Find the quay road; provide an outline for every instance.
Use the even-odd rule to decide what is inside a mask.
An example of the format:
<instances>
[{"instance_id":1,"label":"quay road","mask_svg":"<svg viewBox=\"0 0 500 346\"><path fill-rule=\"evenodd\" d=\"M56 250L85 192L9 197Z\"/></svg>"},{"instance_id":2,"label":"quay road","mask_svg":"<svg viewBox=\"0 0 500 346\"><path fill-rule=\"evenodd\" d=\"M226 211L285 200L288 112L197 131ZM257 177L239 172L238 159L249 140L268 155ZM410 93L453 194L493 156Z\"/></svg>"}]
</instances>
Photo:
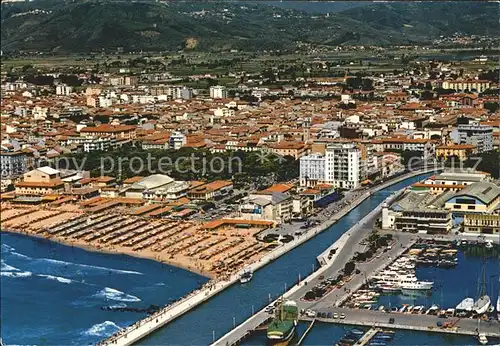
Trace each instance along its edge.
<instances>
[{"instance_id":1,"label":"quay road","mask_svg":"<svg viewBox=\"0 0 500 346\"><path fill-rule=\"evenodd\" d=\"M236 314L239 322L250 315L250 304L255 303L257 308L261 306L263 296L267 297L268 293L282 291L281 287L291 280L290 272L297 273L307 273L307 265L314 264L304 259L309 257L314 248L321 247L326 239L331 239L337 235L329 231L327 235L322 234L319 238L299 249L287 254L291 250L327 229L354 209L348 218L341 221L332 228L343 228L349 222L356 222L358 215L381 197L376 195L366 203L361 203L376 191L387 188L400 182L403 187L417 180L414 177L431 172L433 169L412 172L398 177L373 188L362 195L335 215L333 220L306 231L291 242L277 248L266 255L259 261L249 266L255 271L264 266L263 275L259 272L254 274L254 279L247 285L248 289L239 285L232 286L238 279L238 275L234 275L227 280L210 284L173 305L166 307L158 312L119 331L107 339L102 341L101 345L130 345L143 339L155 331L176 319L175 327L164 328L147 339L142 344L188 343L193 344L206 344L209 337L215 336L215 329L227 328L232 314L233 328L236 323ZM208 300L211 301L181 319L178 318ZM274 261L286 253L289 260ZM214 299L210 299L231 286L229 292L225 292ZM184 333L189 330L196 330L196 333ZM192 321L197 318L197 322Z\"/></svg>"},{"instance_id":2,"label":"quay road","mask_svg":"<svg viewBox=\"0 0 500 346\"><path fill-rule=\"evenodd\" d=\"M319 310L320 312L345 314L345 319L316 318L317 322L336 323L352 325L399 329L414 330L430 332L437 332L458 334L465 335L477 335L476 331L478 324L477 319L464 318L462 319L454 318L446 319L431 315L396 313L389 313L362 309L358 310L345 308L332 308ZM500 322L496 320L490 321L482 321L480 324L480 332L485 334L490 337L500 337ZM455 321L458 319L458 323L453 327L448 329L437 327L437 322L450 321ZM394 318L394 324L389 323L389 318ZM304 321L310 321L310 318L303 318Z\"/></svg>"}]
</instances>

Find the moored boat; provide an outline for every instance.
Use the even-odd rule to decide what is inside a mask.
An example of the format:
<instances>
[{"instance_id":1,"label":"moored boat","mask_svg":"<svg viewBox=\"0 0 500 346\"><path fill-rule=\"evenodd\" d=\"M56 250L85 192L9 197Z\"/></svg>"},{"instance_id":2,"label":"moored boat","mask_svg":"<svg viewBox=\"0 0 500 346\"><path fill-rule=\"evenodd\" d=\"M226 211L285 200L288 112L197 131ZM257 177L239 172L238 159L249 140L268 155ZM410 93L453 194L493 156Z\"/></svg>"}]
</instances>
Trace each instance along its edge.
<instances>
[{"instance_id":1,"label":"moored boat","mask_svg":"<svg viewBox=\"0 0 500 346\"><path fill-rule=\"evenodd\" d=\"M295 334L296 327L298 319L298 308L296 302L289 300L280 304L280 306L277 312L275 317L272 321L267 328L267 338L269 342L274 343L279 343L287 341L292 339Z\"/></svg>"},{"instance_id":2,"label":"moored boat","mask_svg":"<svg viewBox=\"0 0 500 346\"><path fill-rule=\"evenodd\" d=\"M245 283L249 282L253 277L253 272L250 270L244 270L242 274L241 274L239 279L240 283L244 284Z\"/></svg>"},{"instance_id":3,"label":"moored boat","mask_svg":"<svg viewBox=\"0 0 500 346\"><path fill-rule=\"evenodd\" d=\"M475 313L479 315L483 314L487 312L491 304L491 300L489 296L487 295L483 295L474 303L473 308L472 308Z\"/></svg>"},{"instance_id":4,"label":"moored boat","mask_svg":"<svg viewBox=\"0 0 500 346\"><path fill-rule=\"evenodd\" d=\"M471 312L473 308L474 304L474 299L469 297L468 297L464 299L456 306L456 311L459 312Z\"/></svg>"}]
</instances>

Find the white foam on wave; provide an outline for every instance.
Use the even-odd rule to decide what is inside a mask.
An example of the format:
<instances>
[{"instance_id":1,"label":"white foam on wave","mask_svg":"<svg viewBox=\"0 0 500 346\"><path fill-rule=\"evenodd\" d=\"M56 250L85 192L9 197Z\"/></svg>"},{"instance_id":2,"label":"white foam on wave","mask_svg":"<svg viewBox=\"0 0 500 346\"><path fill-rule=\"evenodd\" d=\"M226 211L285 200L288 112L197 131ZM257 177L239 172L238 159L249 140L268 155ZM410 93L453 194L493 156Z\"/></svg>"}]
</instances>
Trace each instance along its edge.
<instances>
[{"instance_id":1,"label":"white foam on wave","mask_svg":"<svg viewBox=\"0 0 500 346\"><path fill-rule=\"evenodd\" d=\"M1 250L5 252L10 252L16 249L6 244L1 244Z\"/></svg>"},{"instance_id":2,"label":"white foam on wave","mask_svg":"<svg viewBox=\"0 0 500 346\"><path fill-rule=\"evenodd\" d=\"M69 284L73 282L73 280L67 278L56 276L41 274L40 274L37 276L43 277L50 280L54 280L60 282L60 283Z\"/></svg>"},{"instance_id":3,"label":"white foam on wave","mask_svg":"<svg viewBox=\"0 0 500 346\"><path fill-rule=\"evenodd\" d=\"M137 302L141 301L141 299L135 296L127 294L121 291L112 288L106 287L94 295L94 297L101 298L108 300L112 300L124 302Z\"/></svg>"},{"instance_id":4,"label":"white foam on wave","mask_svg":"<svg viewBox=\"0 0 500 346\"><path fill-rule=\"evenodd\" d=\"M1 266L0 271L2 272L19 271L19 269L9 265L2 259L1 262L0 260Z\"/></svg>"},{"instance_id":5,"label":"white foam on wave","mask_svg":"<svg viewBox=\"0 0 500 346\"><path fill-rule=\"evenodd\" d=\"M20 271L14 272L2 272L4 271L0 272L0 275L4 277L18 278L23 277L28 277L32 276L32 273L28 271L24 272L18 272Z\"/></svg>"},{"instance_id":6,"label":"white foam on wave","mask_svg":"<svg viewBox=\"0 0 500 346\"><path fill-rule=\"evenodd\" d=\"M136 271L132 271L116 269L109 268L97 266L81 264L77 263L62 261L53 259L43 258L39 258L41 259L37 259L37 261L42 261L54 264L63 265L71 265L80 267L84 268L101 270L111 272L123 274L129 274L142 275L144 274Z\"/></svg>"},{"instance_id":7,"label":"white foam on wave","mask_svg":"<svg viewBox=\"0 0 500 346\"><path fill-rule=\"evenodd\" d=\"M93 336L106 337L111 335L117 331L121 329L118 325L111 321L107 321L94 325L84 332L83 334L89 336Z\"/></svg>"}]
</instances>

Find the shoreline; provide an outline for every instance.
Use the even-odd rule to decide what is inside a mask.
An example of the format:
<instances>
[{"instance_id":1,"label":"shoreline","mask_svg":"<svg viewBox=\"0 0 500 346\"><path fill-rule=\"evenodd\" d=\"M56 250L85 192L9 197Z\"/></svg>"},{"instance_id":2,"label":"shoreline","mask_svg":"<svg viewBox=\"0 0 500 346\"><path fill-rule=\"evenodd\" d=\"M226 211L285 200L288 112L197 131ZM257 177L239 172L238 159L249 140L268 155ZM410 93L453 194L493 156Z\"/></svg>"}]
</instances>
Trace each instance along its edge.
<instances>
[{"instance_id":1,"label":"shoreline","mask_svg":"<svg viewBox=\"0 0 500 346\"><path fill-rule=\"evenodd\" d=\"M113 251L109 249L101 248L97 248L93 246L85 244L82 244L64 240L56 237L49 238L39 234L24 232L13 229L0 229L0 233L7 233L41 239L67 246L79 248L89 252L99 253L113 255L123 255L141 259L151 260L162 264L166 264L170 266L185 270L212 280L215 278L211 273L177 263L164 259L159 259L136 252L123 250L117 250Z\"/></svg>"},{"instance_id":2,"label":"shoreline","mask_svg":"<svg viewBox=\"0 0 500 346\"><path fill-rule=\"evenodd\" d=\"M67 246L76 247L91 252L115 255L125 255L137 258L150 260L165 264L191 272L207 278L211 281L214 280L218 281L222 279L217 277L209 271L198 268L194 266L184 264L179 261L173 261L167 258L163 258L160 256L153 256L146 253L136 251L122 247L112 248L102 247L98 247L82 242L77 242L64 239L56 236L52 237L47 237L41 234L23 231L12 228L0 229L0 232L4 232L32 237L46 240ZM396 176L372 188L351 202L347 209L342 208L331 218L311 229L306 232L315 235L329 228L372 194L382 189L395 184L401 181L415 176L422 175L435 170L433 169L427 169L422 171L410 172ZM297 239L299 244L311 238L309 237L300 237ZM261 262L262 258L258 260L247 264L247 267ZM278 248L288 248L288 243ZM272 251L265 255L271 254L276 251Z\"/></svg>"}]
</instances>

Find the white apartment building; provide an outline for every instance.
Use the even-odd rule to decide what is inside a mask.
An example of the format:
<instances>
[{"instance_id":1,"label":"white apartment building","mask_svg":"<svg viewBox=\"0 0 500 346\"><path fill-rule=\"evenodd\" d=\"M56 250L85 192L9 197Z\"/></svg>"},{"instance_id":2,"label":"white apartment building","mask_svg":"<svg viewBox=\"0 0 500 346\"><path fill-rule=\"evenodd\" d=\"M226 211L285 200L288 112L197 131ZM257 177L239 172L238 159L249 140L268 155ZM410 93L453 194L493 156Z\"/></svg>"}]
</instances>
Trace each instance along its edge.
<instances>
[{"instance_id":1,"label":"white apartment building","mask_svg":"<svg viewBox=\"0 0 500 346\"><path fill-rule=\"evenodd\" d=\"M305 156L300 157L300 186L314 186L325 181L325 169L326 167L325 163L326 159L324 155L318 154L312 154Z\"/></svg>"},{"instance_id":2,"label":"white apartment building","mask_svg":"<svg viewBox=\"0 0 500 346\"><path fill-rule=\"evenodd\" d=\"M4 178L19 176L25 173L27 169L27 161L26 154L19 152L4 152L2 151L0 155L1 163L0 167L1 171L1 177Z\"/></svg>"},{"instance_id":3,"label":"white apartment building","mask_svg":"<svg viewBox=\"0 0 500 346\"><path fill-rule=\"evenodd\" d=\"M457 129L450 134L450 136L456 144L470 144L475 145L478 153L487 152L493 150L493 127L485 125L482 125L476 121L469 124L462 124L458 125Z\"/></svg>"},{"instance_id":4,"label":"white apartment building","mask_svg":"<svg viewBox=\"0 0 500 346\"><path fill-rule=\"evenodd\" d=\"M333 184L335 188L352 189L357 188L360 184L361 170L361 151L355 144L349 143L335 143L333 144L328 144L325 150L326 157L325 166L325 170L326 182Z\"/></svg>"},{"instance_id":5,"label":"white apartment building","mask_svg":"<svg viewBox=\"0 0 500 346\"><path fill-rule=\"evenodd\" d=\"M214 99L227 98L227 90L225 86L216 85L218 86L214 86L210 87L210 97Z\"/></svg>"},{"instance_id":6,"label":"white apartment building","mask_svg":"<svg viewBox=\"0 0 500 346\"><path fill-rule=\"evenodd\" d=\"M318 154L314 154L301 157L300 162L300 184L303 186L314 186L319 183L323 183L332 184L335 188L350 189L356 188L360 185L360 181L364 173L363 164L361 160L361 151L355 144L349 143L335 143L326 145L325 156Z\"/></svg>"},{"instance_id":7,"label":"white apartment building","mask_svg":"<svg viewBox=\"0 0 500 346\"><path fill-rule=\"evenodd\" d=\"M105 151L111 150L115 148L116 146L116 139L114 138L87 138L85 142L83 142L83 148L84 152Z\"/></svg>"},{"instance_id":8,"label":"white apartment building","mask_svg":"<svg viewBox=\"0 0 500 346\"><path fill-rule=\"evenodd\" d=\"M60 84L56 86L56 95L68 96L69 95L73 92L73 88L64 84Z\"/></svg>"},{"instance_id":9,"label":"white apartment building","mask_svg":"<svg viewBox=\"0 0 500 346\"><path fill-rule=\"evenodd\" d=\"M179 132L175 131L174 131L169 138L169 142L168 140L170 150L171 149L178 150L185 145L187 141L186 136Z\"/></svg>"}]
</instances>

